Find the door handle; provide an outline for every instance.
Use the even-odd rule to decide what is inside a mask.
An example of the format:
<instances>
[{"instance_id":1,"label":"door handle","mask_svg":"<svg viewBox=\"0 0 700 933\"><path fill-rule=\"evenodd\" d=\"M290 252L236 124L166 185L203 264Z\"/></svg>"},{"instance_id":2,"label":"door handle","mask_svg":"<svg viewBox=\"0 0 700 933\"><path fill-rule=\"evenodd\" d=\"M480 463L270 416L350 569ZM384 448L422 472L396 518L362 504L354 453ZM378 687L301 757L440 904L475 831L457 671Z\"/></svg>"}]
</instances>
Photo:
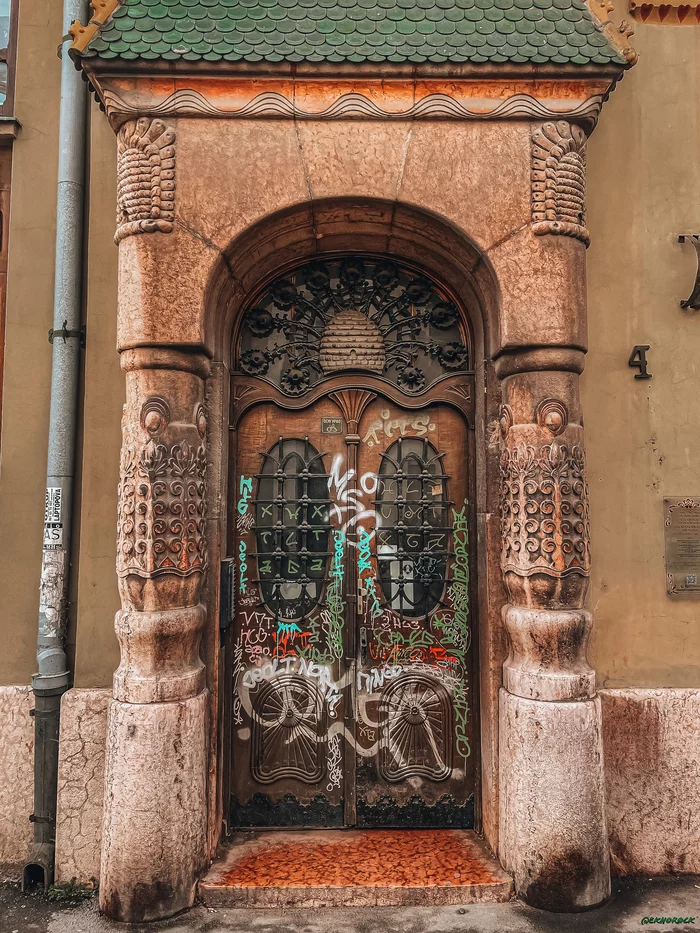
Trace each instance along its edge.
<instances>
[{"instance_id":1,"label":"door handle","mask_svg":"<svg viewBox=\"0 0 700 933\"><path fill-rule=\"evenodd\" d=\"M368 631L366 627L360 627L360 638L361 660L363 666L367 665L368 655Z\"/></svg>"}]
</instances>

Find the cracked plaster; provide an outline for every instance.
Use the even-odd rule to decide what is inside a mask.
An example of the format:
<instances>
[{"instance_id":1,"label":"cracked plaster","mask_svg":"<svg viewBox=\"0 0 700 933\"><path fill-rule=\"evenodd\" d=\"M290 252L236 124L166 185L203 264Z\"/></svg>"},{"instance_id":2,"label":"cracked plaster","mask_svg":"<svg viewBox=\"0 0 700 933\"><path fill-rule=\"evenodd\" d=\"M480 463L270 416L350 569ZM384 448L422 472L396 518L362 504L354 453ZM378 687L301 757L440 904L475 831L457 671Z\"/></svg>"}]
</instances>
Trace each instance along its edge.
<instances>
[{"instance_id":1,"label":"cracked plaster","mask_svg":"<svg viewBox=\"0 0 700 933\"><path fill-rule=\"evenodd\" d=\"M35 704L31 688L27 686L2 686L0 690L0 772L0 882L19 880L33 837L33 829L29 819L33 806L34 726L30 711Z\"/></svg>"},{"instance_id":2,"label":"cracked plaster","mask_svg":"<svg viewBox=\"0 0 700 933\"><path fill-rule=\"evenodd\" d=\"M58 783L56 852L56 883L69 883L74 877L80 884L99 878L103 806L107 713L111 690L72 689L62 697Z\"/></svg>"}]
</instances>

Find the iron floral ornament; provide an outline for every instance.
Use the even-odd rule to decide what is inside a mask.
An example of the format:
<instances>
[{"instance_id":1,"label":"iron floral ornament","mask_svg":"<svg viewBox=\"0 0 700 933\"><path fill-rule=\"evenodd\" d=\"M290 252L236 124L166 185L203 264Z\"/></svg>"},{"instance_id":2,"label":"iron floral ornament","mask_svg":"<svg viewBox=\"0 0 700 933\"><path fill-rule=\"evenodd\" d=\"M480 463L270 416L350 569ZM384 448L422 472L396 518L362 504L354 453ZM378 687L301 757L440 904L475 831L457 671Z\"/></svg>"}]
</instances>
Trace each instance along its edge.
<instances>
[{"instance_id":1,"label":"iron floral ornament","mask_svg":"<svg viewBox=\"0 0 700 933\"><path fill-rule=\"evenodd\" d=\"M298 397L324 378L341 370L363 370L383 376L409 394L419 394L443 375L469 369L469 356L457 307L430 281L390 261L355 256L343 259L310 262L274 281L259 301L245 314L238 363L241 371L274 383L286 395Z\"/></svg>"}]
</instances>

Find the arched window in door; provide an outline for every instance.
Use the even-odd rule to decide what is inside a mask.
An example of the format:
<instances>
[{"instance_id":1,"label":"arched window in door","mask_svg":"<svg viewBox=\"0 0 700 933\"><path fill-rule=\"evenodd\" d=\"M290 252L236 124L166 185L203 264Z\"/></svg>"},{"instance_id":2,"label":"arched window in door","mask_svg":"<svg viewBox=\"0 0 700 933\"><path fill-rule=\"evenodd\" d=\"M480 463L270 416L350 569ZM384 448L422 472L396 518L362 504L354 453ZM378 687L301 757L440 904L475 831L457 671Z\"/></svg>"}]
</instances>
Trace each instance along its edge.
<instances>
[{"instance_id":1,"label":"arched window in door","mask_svg":"<svg viewBox=\"0 0 700 933\"><path fill-rule=\"evenodd\" d=\"M403 437L393 443L382 456L377 489L377 556L379 577L385 600L401 617L424 618L439 605L444 587L451 529L447 491L448 476L443 471L441 453L425 438Z\"/></svg>"},{"instance_id":2,"label":"arched window in door","mask_svg":"<svg viewBox=\"0 0 700 933\"><path fill-rule=\"evenodd\" d=\"M263 457L262 469L258 475L257 496L255 502L257 558L258 573L264 602L278 620L298 620L307 615L319 602L326 573L330 527L330 503L328 495L328 479L320 454L308 439L281 437Z\"/></svg>"}]
</instances>

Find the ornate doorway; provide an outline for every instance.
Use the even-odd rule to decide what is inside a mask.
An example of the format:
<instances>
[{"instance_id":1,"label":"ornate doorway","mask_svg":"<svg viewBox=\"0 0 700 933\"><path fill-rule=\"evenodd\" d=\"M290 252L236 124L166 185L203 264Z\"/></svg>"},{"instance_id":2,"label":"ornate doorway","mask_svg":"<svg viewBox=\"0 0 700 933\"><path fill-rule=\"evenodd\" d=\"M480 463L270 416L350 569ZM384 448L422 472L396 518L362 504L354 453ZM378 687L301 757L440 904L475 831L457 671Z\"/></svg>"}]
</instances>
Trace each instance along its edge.
<instances>
[{"instance_id":1,"label":"ornate doorway","mask_svg":"<svg viewBox=\"0 0 700 933\"><path fill-rule=\"evenodd\" d=\"M229 552L236 566L235 607L231 651L231 826L473 826L475 763L475 671L472 528L473 478L473 380L469 331L451 297L422 275L383 259L353 256L305 264L273 282L245 313L236 342L232 384Z\"/></svg>"}]
</instances>

